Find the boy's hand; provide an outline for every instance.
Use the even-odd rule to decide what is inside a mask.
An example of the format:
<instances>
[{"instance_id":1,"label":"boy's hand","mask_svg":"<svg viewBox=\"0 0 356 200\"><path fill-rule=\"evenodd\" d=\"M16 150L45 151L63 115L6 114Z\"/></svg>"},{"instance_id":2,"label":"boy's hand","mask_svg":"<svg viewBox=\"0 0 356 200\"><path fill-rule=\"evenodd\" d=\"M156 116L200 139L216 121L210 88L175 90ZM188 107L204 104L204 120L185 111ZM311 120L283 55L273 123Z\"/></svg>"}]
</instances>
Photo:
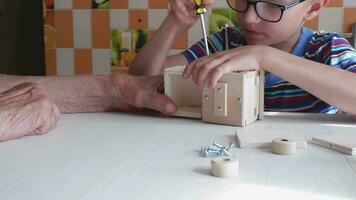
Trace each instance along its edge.
<instances>
[{"instance_id":1,"label":"boy's hand","mask_svg":"<svg viewBox=\"0 0 356 200\"><path fill-rule=\"evenodd\" d=\"M197 18L197 17L195 9L195 0L169 0L170 6L170 14L173 15L180 24L191 26L196 22ZM204 0L203 2L207 8L211 7L212 3L213 5L214 0Z\"/></svg>"},{"instance_id":2,"label":"boy's hand","mask_svg":"<svg viewBox=\"0 0 356 200\"><path fill-rule=\"evenodd\" d=\"M188 78L192 76L194 82L201 88L206 86L210 89L214 88L219 80L224 74L229 72L236 71L264 70L265 56L266 52L270 51L270 47L257 45L248 46L240 47L226 51L217 53L212 55L201 58L187 65L184 71L183 76L184 78Z\"/></svg>"},{"instance_id":3,"label":"boy's hand","mask_svg":"<svg viewBox=\"0 0 356 200\"><path fill-rule=\"evenodd\" d=\"M33 83L22 83L7 91L0 94L0 141L10 140L13 139L28 135L37 135L46 133L54 128L61 114L58 108L44 93L40 87Z\"/></svg>"}]
</instances>

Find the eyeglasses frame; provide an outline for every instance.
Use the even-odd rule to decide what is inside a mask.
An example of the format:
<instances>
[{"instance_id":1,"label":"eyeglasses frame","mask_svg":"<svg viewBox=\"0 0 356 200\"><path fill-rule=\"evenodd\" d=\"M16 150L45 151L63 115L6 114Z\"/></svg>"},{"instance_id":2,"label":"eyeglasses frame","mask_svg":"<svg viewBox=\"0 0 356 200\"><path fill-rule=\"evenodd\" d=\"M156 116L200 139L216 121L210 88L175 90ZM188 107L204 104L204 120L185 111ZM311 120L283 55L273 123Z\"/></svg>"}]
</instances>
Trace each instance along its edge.
<instances>
[{"instance_id":1,"label":"eyeglasses frame","mask_svg":"<svg viewBox=\"0 0 356 200\"><path fill-rule=\"evenodd\" d=\"M232 6L230 5L229 0L226 0L229 7L235 11L240 13L244 13L249 9L251 5L254 5L255 11L258 17L265 21L274 23L278 23L282 18L285 11L299 4L304 2L306 0L296 0L288 4L279 4L263 0L256 0L258 1L251 0L247 0L247 6L245 10L243 11L239 11ZM278 20L267 20L261 17L258 12L256 7L257 3L261 3L260 2L271 4L280 8L281 10L281 14Z\"/></svg>"}]
</instances>

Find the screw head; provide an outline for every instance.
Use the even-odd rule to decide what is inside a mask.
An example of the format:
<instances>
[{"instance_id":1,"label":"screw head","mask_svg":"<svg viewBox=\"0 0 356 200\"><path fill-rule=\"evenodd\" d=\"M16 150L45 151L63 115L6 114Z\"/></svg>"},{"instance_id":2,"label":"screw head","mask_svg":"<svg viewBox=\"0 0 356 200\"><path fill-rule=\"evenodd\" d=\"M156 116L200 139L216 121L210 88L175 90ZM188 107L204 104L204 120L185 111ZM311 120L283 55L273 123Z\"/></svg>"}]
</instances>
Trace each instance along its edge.
<instances>
[{"instance_id":1,"label":"screw head","mask_svg":"<svg viewBox=\"0 0 356 200\"><path fill-rule=\"evenodd\" d=\"M204 97L204 100L208 100L209 98L208 94L207 96L206 94Z\"/></svg>"},{"instance_id":2,"label":"screw head","mask_svg":"<svg viewBox=\"0 0 356 200\"><path fill-rule=\"evenodd\" d=\"M203 157L208 157L225 156L231 156L231 153L229 153L229 149L230 149L233 143L229 143L231 144L229 145L224 146L219 144L215 142L214 143L208 146L202 146L201 148L200 155Z\"/></svg>"},{"instance_id":3,"label":"screw head","mask_svg":"<svg viewBox=\"0 0 356 200\"><path fill-rule=\"evenodd\" d=\"M233 145L233 143L230 143L227 149L228 151Z\"/></svg>"},{"instance_id":4,"label":"screw head","mask_svg":"<svg viewBox=\"0 0 356 200\"><path fill-rule=\"evenodd\" d=\"M238 97L237 100L237 102L241 103L242 100L241 97Z\"/></svg>"},{"instance_id":5,"label":"screw head","mask_svg":"<svg viewBox=\"0 0 356 200\"><path fill-rule=\"evenodd\" d=\"M225 154L227 156L231 156L231 154L227 151L229 150L226 150L225 148L221 150L223 154Z\"/></svg>"},{"instance_id":6,"label":"screw head","mask_svg":"<svg viewBox=\"0 0 356 200\"><path fill-rule=\"evenodd\" d=\"M220 149L224 147L223 146L215 142L212 144L212 145Z\"/></svg>"}]
</instances>

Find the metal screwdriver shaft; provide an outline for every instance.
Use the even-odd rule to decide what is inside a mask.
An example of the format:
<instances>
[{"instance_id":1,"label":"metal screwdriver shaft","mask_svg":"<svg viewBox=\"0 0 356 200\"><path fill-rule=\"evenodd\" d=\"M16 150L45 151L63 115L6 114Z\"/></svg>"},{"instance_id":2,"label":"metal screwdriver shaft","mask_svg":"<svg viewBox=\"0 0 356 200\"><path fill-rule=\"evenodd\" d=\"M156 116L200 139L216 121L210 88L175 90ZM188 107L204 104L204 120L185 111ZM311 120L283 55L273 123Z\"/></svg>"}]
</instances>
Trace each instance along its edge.
<instances>
[{"instance_id":1,"label":"metal screwdriver shaft","mask_svg":"<svg viewBox=\"0 0 356 200\"><path fill-rule=\"evenodd\" d=\"M204 15L207 11L203 2L203 0L195 0L196 8L195 6L196 13L200 18L202 28L203 38L205 45L206 51L206 53L209 57L210 53L208 43L207 35L206 30L205 22L204 17Z\"/></svg>"}]
</instances>

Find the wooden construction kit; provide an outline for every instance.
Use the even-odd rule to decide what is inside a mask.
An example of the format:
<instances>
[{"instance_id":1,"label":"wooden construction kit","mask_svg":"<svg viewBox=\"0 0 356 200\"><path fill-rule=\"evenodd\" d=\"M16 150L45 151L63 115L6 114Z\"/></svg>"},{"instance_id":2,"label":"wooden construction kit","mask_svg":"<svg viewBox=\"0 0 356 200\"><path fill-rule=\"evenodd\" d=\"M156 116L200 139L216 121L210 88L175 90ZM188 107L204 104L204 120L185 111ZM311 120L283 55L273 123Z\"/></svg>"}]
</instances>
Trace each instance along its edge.
<instances>
[{"instance_id":1,"label":"wooden construction kit","mask_svg":"<svg viewBox=\"0 0 356 200\"><path fill-rule=\"evenodd\" d=\"M165 94L175 101L178 107L178 110L175 116L200 119L204 122L238 126L243 127L259 119L263 119L264 101L264 72L251 71L243 72L233 72L225 74L219 81L217 85L212 91L205 88L201 91L191 79L184 79L182 76L184 70L184 66L176 66L178 67L167 68L164 73L164 80Z\"/></svg>"}]
</instances>

